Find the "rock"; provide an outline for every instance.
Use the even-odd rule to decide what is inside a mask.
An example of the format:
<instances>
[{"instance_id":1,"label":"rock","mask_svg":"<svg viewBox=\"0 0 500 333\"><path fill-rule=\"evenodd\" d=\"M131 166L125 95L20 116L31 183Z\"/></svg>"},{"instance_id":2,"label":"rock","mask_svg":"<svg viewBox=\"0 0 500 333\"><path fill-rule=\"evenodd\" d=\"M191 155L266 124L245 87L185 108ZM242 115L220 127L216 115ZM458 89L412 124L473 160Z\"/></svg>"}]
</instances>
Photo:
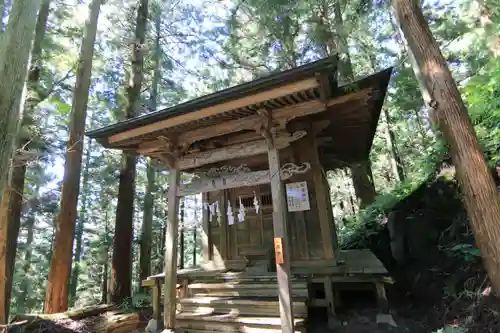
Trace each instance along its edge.
<instances>
[{"instance_id":1,"label":"rock","mask_svg":"<svg viewBox=\"0 0 500 333\"><path fill-rule=\"evenodd\" d=\"M377 324L385 324L389 325L393 327L397 327L397 325L394 320L391 314L377 314L376 319Z\"/></svg>"},{"instance_id":2,"label":"rock","mask_svg":"<svg viewBox=\"0 0 500 333\"><path fill-rule=\"evenodd\" d=\"M163 321L161 320L150 319L148 323L145 330L145 333L160 333L163 328ZM165 332L164 330L163 332Z\"/></svg>"}]
</instances>

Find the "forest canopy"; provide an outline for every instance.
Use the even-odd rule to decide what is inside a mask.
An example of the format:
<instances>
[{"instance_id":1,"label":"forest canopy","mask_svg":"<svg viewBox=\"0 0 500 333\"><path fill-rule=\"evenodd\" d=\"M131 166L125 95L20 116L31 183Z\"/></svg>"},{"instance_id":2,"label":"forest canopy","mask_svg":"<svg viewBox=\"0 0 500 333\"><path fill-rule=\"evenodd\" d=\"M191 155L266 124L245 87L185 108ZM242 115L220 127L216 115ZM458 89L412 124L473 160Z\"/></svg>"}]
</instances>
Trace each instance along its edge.
<instances>
[{"instance_id":1,"label":"forest canopy","mask_svg":"<svg viewBox=\"0 0 500 333\"><path fill-rule=\"evenodd\" d=\"M51 306L66 307L47 300L48 281L52 284L51 260L65 251L64 262L72 267L67 291L70 308L113 300L137 306L149 299L139 283L145 276L162 271L166 224L168 171L149 159L131 157L114 150L107 150L82 133L218 91L275 72L295 67L335 54L339 55L339 82L345 84L390 67L394 68L369 159L359 168L343 168L328 174L331 200L341 243L352 233L362 213L377 214L407 195L421 184L450 153L432 125L431 111L415 73L411 54L388 1L285 0L193 0L189 1L135 0L44 0L32 8L16 9L22 0L0 0L0 65L9 58L10 24L15 29L13 16L24 12L32 23L18 29L27 36L34 30L33 41L23 49L15 49L21 60L26 58L27 82L20 73L12 92L12 104L20 104L22 119L13 141L15 152L9 176L2 170L14 194L3 198L2 229L9 225L9 238L14 233L17 246L9 254L14 262L11 281L10 314L41 312ZM464 100L482 149L491 168L500 160L500 8L497 0L421 1L422 10ZM200 239L202 196L189 196L181 202L184 268L199 264L202 254ZM66 229L71 235L62 249L53 248L59 227L68 219L73 220L74 230ZM353 180L358 172L372 177L372 193L362 194ZM131 260L121 266L121 281L111 281L111 266L124 259L121 252L130 253ZM132 242L118 250L113 244L114 233L131 235ZM65 193L74 206L63 206ZM130 290L117 290L128 283ZM183 181L189 181L189 175L182 174ZM0 246L5 246L5 239L0 238ZM31 46L29 62L26 54Z\"/></svg>"}]
</instances>

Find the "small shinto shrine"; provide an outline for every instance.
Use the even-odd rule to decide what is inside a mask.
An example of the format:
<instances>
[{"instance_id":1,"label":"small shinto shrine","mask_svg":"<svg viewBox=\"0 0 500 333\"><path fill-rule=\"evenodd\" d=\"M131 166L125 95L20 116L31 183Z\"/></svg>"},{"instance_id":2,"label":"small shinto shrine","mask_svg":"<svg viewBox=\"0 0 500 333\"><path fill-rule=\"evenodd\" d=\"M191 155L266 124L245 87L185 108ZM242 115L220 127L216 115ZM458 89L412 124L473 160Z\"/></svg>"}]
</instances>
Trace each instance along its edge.
<instances>
[{"instance_id":1,"label":"small shinto shrine","mask_svg":"<svg viewBox=\"0 0 500 333\"><path fill-rule=\"evenodd\" d=\"M182 332L306 332L308 312L317 307L327 308L329 322L335 322L335 309L340 303L339 291L344 283L369 283L378 297L381 313L387 312L384 284L390 280L384 267L370 250L339 250L326 172L337 168L351 166L368 158L392 70L388 69L341 87L337 81L337 57L330 57L296 68L268 76L190 101L87 133L105 147L151 157L161 162L169 170L168 209L164 271L143 281L143 285L153 287L154 326ZM197 269L178 269L178 229L179 197L203 193L203 261ZM180 183L180 172L194 174L192 182Z\"/></svg>"}]
</instances>

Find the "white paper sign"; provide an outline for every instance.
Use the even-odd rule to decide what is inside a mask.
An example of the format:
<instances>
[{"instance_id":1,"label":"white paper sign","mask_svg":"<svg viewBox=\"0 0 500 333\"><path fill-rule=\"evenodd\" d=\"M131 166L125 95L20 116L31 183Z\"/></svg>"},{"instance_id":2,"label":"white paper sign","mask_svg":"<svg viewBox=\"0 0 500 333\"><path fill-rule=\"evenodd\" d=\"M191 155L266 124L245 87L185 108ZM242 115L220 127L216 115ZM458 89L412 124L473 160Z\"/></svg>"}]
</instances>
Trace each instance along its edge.
<instances>
[{"instance_id":1,"label":"white paper sign","mask_svg":"<svg viewBox=\"0 0 500 333\"><path fill-rule=\"evenodd\" d=\"M287 204L289 213L290 212L305 211L310 210L310 206L309 197L307 186L307 181L302 181L304 182L300 182L290 183L286 184Z\"/></svg>"}]
</instances>

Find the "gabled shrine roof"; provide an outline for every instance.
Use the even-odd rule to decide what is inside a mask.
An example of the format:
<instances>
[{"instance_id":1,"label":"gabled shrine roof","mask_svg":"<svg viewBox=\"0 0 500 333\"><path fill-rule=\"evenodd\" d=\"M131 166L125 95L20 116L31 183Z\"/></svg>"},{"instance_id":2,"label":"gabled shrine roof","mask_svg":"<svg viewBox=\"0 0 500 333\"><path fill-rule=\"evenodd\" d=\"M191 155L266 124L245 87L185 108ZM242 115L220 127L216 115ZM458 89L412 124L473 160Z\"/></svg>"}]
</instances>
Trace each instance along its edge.
<instances>
[{"instance_id":1,"label":"gabled shrine roof","mask_svg":"<svg viewBox=\"0 0 500 333\"><path fill-rule=\"evenodd\" d=\"M134 152L161 160L165 153L175 145L187 156L194 156L209 150L218 149L256 140L260 137L255 131L262 120L258 114L259 110L267 110L272 116L273 121L291 131L304 124L324 124L315 135L320 141L318 148L322 165L327 170L358 162L368 157L391 75L392 67L345 85L339 87L337 83L337 57L333 56L292 69L270 75L183 103L169 108L163 109L86 133L106 147Z\"/></svg>"},{"instance_id":2,"label":"gabled shrine roof","mask_svg":"<svg viewBox=\"0 0 500 333\"><path fill-rule=\"evenodd\" d=\"M107 146L105 138L119 133L167 119L198 111L206 108L225 103L292 84L309 79L313 79L317 73L322 73L327 72L331 73L331 80L335 82L337 60L337 56L331 56L302 66L271 74L252 81L241 84L188 101L174 106L162 109L123 121L101 128L87 132L86 135L97 140L105 146ZM306 82L303 87L307 86Z\"/></svg>"}]
</instances>

